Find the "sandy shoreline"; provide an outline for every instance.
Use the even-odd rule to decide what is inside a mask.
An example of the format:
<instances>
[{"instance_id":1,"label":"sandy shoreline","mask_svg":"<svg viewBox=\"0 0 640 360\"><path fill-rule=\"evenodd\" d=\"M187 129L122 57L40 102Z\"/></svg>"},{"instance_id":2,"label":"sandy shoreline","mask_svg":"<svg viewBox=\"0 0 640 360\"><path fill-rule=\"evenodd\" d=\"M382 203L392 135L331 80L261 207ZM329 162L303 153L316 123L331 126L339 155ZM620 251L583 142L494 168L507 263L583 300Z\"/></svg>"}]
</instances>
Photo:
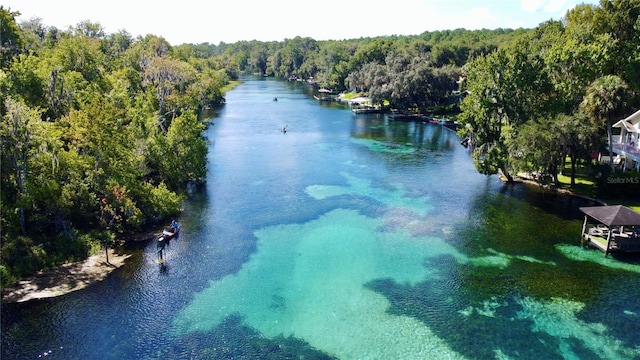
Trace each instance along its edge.
<instances>
[{"instance_id":1,"label":"sandy shoreline","mask_svg":"<svg viewBox=\"0 0 640 360\"><path fill-rule=\"evenodd\" d=\"M53 270L42 272L36 275L22 280L13 286L9 288L4 289L2 293L2 302L23 302L36 299L48 298L62 295L85 288L94 283L103 280L113 271L122 266L131 255L127 254L117 254L113 249L109 249L109 263L106 262L106 257L104 252L92 256L83 261L65 264Z\"/></svg>"}]
</instances>

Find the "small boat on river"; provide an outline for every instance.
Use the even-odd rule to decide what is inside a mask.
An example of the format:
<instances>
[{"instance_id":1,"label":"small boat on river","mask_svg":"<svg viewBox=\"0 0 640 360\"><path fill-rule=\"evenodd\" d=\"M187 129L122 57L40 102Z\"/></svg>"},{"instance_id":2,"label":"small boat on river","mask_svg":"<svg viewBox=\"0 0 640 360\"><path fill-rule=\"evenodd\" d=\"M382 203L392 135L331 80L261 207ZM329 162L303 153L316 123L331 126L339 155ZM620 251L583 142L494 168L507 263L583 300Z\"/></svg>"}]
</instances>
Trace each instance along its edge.
<instances>
[{"instance_id":1,"label":"small boat on river","mask_svg":"<svg viewBox=\"0 0 640 360\"><path fill-rule=\"evenodd\" d=\"M180 226L177 222L173 221L172 221L171 225L163 230L162 234L159 235L158 239L162 238L163 240L167 242L167 243L178 235L180 231Z\"/></svg>"},{"instance_id":2,"label":"small boat on river","mask_svg":"<svg viewBox=\"0 0 640 360\"><path fill-rule=\"evenodd\" d=\"M178 235L180 231L180 227L178 223L174 220L169 227L165 228L161 234L157 238L156 245L158 262L163 265L165 261L165 248L170 242L173 239Z\"/></svg>"},{"instance_id":3,"label":"small boat on river","mask_svg":"<svg viewBox=\"0 0 640 360\"><path fill-rule=\"evenodd\" d=\"M179 226L178 228L172 229L164 229L162 235L165 239L167 241L168 241L176 237L178 234L180 230Z\"/></svg>"}]
</instances>

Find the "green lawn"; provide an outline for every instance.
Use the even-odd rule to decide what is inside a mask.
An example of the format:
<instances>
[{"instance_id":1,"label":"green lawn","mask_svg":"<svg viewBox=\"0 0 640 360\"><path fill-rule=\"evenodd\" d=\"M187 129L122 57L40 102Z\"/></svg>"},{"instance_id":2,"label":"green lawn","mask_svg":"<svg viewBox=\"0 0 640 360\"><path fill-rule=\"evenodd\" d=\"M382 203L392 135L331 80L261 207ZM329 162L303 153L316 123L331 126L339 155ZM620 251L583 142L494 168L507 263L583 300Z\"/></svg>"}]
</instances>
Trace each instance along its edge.
<instances>
[{"instance_id":1,"label":"green lawn","mask_svg":"<svg viewBox=\"0 0 640 360\"><path fill-rule=\"evenodd\" d=\"M575 181L575 186L570 185L571 180L570 176L558 175L558 180L560 184L560 188L570 191L574 194L591 197L596 197L597 191L594 181L583 175L577 175ZM605 199L605 202L609 205L624 205L640 213L640 200L618 199Z\"/></svg>"},{"instance_id":2,"label":"green lawn","mask_svg":"<svg viewBox=\"0 0 640 360\"><path fill-rule=\"evenodd\" d=\"M597 193L596 185L595 185L594 181L583 175L576 175L575 181L575 185L571 186L571 177L565 175L559 174L558 179L561 189L567 190L573 193L580 195L591 197L595 197Z\"/></svg>"}]
</instances>

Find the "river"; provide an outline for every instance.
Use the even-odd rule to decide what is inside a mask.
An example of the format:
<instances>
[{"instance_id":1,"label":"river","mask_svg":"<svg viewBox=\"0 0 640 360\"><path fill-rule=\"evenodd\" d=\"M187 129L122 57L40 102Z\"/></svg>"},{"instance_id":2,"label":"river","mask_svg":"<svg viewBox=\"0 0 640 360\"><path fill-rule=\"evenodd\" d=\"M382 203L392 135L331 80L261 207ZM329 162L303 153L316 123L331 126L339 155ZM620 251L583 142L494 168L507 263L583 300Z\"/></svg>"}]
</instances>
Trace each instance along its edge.
<instances>
[{"instance_id":1,"label":"river","mask_svg":"<svg viewBox=\"0 0 640 360\"><path fill-rule=\"evenodd\" d=\"M191 189L180 219L182 233L167 246L165 264L158 264L154 242L132 246L127 264L96 285L62 297L2 306L2 359L258 359L631 359L640 357L640 262L637 257L605 258L600 251L580 248L581 216L576 208L584 201L517 185L507 185L476 172L469 155L454 132L440 126L421 122L391 121L381 115L354 115L344 104L317 102L306 84L266 78L245 78L242 84L227 94L227 104L216 112L206 133L209 147L207 185Z\"/></svg>"}]
</instances>

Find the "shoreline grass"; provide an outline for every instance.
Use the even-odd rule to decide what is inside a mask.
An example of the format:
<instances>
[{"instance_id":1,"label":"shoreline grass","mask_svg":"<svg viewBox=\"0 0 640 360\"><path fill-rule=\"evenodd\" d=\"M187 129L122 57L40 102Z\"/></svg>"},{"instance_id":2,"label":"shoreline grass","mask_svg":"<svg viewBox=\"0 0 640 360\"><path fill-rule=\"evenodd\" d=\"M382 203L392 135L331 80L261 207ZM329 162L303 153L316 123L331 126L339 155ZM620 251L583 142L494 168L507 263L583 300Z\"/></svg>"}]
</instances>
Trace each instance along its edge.
<instances>
[{"instance_id":1,"label":"shoreline grass","mask_svg":"<svg viewBox=\"0 0 640 360\"><path fill-rule=\"evenodd\" d=\"M628 207L635 211L640 213L640 200L612 198L601 199L597 197L597 185L593 180L584 175L576 175L575 181L575 185L571 186L571 178L572 177L560 174L558 176L559 188L575 195L584 196L591 198L597 198L605 202L610 205L623 205Z\"/></svg>"}]
</instances>

